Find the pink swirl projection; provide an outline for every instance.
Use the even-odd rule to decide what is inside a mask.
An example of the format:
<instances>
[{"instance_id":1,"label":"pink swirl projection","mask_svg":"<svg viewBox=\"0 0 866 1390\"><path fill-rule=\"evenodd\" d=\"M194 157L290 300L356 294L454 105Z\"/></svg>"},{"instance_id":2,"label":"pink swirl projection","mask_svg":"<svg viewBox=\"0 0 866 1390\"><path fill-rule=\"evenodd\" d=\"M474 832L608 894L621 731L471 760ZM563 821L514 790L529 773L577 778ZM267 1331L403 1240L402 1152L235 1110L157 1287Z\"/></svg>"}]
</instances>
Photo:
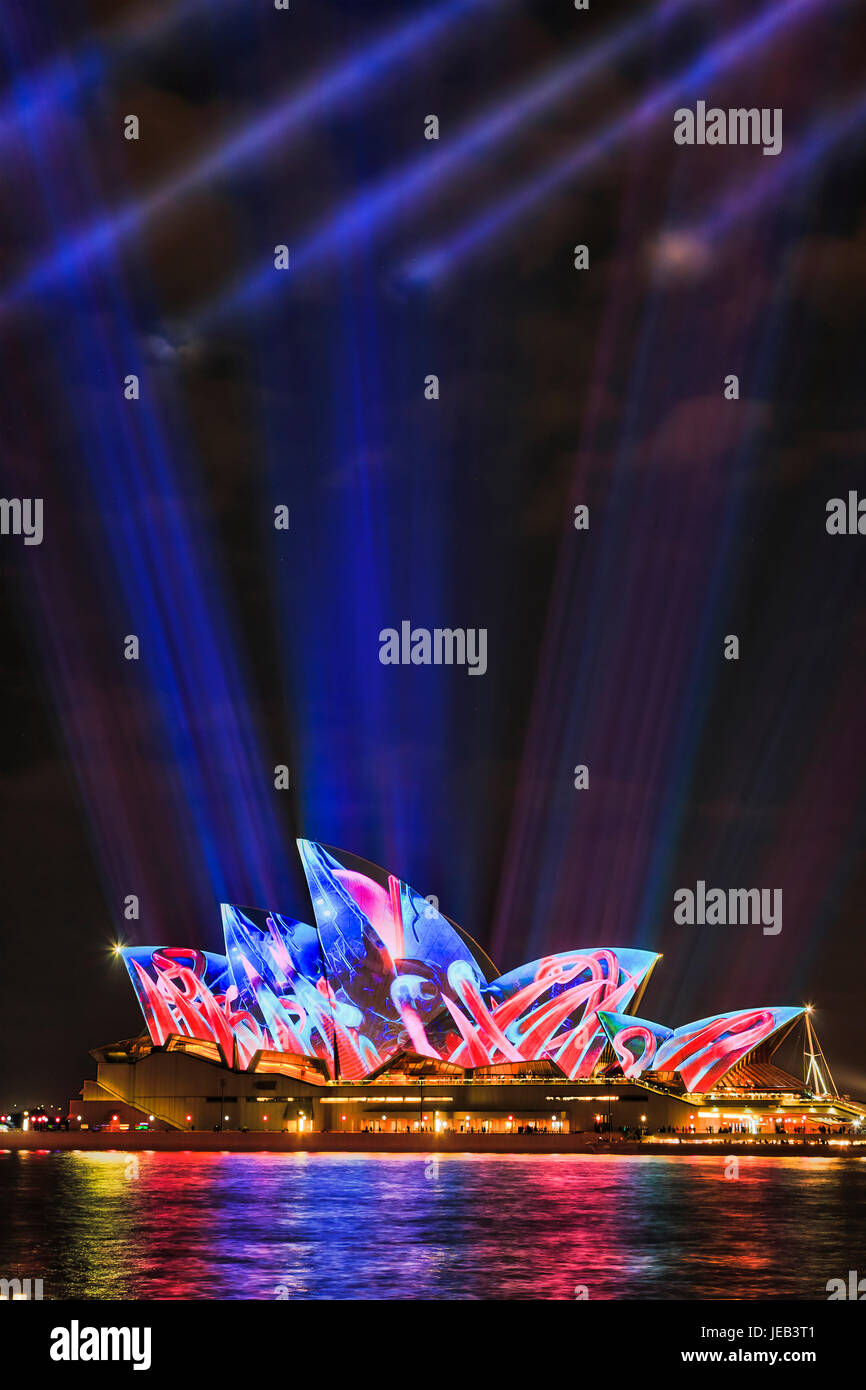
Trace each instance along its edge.
<instances>
[{"instance_id":1,"label":"pink swirl projection","mask_svg":"<svg viewBox=\"0 0 866 1390\"><path fill-rule=\"evenodd\" d=\"M334 877L346 891L374 929L393 961L403 956L403 929L399 895L399 880L389 875L389 887L385 889L365 875L346 869L334 870Z\"/></svg>"},{"instance_id":2,"label":"pink swirl projection","mask_svg":"<svg viewBox=\"0 0 866 1390\"><path fill-rule=\"evenodd\" d=\"M400 1003L399 1007L402 1020L414 1049L417 1053L439 1059L439 1055L429 1043L423 1024L416 1011L409 1003Z\"/></svg>"},{"instance_id":3,"label":"pink swirl projection","mask_svg":"<svg viewBox=\"0 0 866 1390\"><path fill-rule=\"evenodd\" d=\"M636 1024L621 1028L613 1037L612 1044L624 1076L629 1079L633 1079L649 1066L655 1055L657 1043L655 1035L649 1027L641 1024ZM642 1042L644 1046L640 1053L636 1053L631 1043Z\"/></svg>"},{"instance_id":4,"label":"pink swirl projection","mask_svg":"<svg viewBox=\"0 0 866 1390\"><path fill-rule=\"evenodd\" d=\"M485 1051L489 1062L497 1051L506 1059L512 1061L522 1061L525 1054L511 1043L505 1034L496 1015L489 1010L482 997L476 981L465 962L455 962L449 970L448 977L460 1000L468 1010L475 1023L478 1038Z\"/></svg>"},{"instance_id":5,"label":"pink swirl projection","mask_svg":"<svg viewBox=\"0 0 866 1390\"><path fill-rule=\"evenodd\" d=\"M463 1040L448 1056L448 1060L465 1067L471 1067L488 1065L494 1060L490 1050L486 1048L480 1038L478 1030L447 995L443 995L443 1002L457 1025Z\"/></svg>"},{"instance_id":6,"label":"pink swirl projection","mask_svg":"<svg viewBox=\"0 0 866 1390\"><path fill-rule=\"evenodd\" d=\"M597 1070L608 1038L598 1015L603 1010L623 1076L633 1080L650 1066L678 1071L691 1091L712 1087L731 1067L799 1010L766 1008L702 1020L673 1033L619 1012L627 1008L658 956L635 948L579 950L552 954L490 981L485 974L486 960L476 959L452 927L394 875L373 878L341 863L325 847L301 840L302 855L316 913L315 927L275 914L223 905L224 957L189 949L127 947L122 951L153 1041L161 1046L175 1033L217 1044L227 1064L248 1068L261 1049L324 1061L330 1076L359 1082L402 1049L469 1068L552 1059L570 1079L588 1078Z\"/></svg>"},{"instance_id":7,"label":"pink swirl projection","mask_svg":"<svg viewBox=\"0 0 866 1390\"><path fill-rule=\"evenodd\" d=\"M606 1038L596 1012L602 1005L611 1012L630 999L635 989L635 979L627 974L625 980L618 987L614 983L616 976L609 982L610 986L601 998L595 997L595 1002L588 1003L586 1012L580 1024L563 1038L558 1038L549 1050L560 1067L571 1080L591 1075L604 1049ZM553 1052L553 1045L559 1048Z\"/></svg>"},{"instance_id":8,"label":"pink swirl projection","mask_svg":"<svg viewBox=\"0 0 866 1390\"><path fill-rule=\"evenodd\" d=\"M603 979L600 957L604 956L609 962L613 962L614 979L617 971L616 958L610 951L591 954L572 952L542 959L534 981L519 990L496 1009L496 1021L503 1030L555 984L566 984L586 970L590 971L592 980Z\"/></svg>"},{"instance_id":9,"label":"pink swirl projection","mask_svg":"<svg viewBox=\"0 0 866 1390\"><path fill-rule=\"evenodd\" d=\"M205 957L194 949L155 950L151 959L157 976L153 980L136 961L134 965L143 992L152 1010L154 1040L163 1044L171 1033L178 1033L203 1040L216 1042L228 1063L233 1059L235 1040L241 1065L247 1066L257 1050L273 1047L273 1041L248 1011L232 1011L231 1006L237 992L233 987L223 996L215 996L202 977L206 967Z\"/></svg>"},{"instance_id":10,"label":"pink swirl projection","mask_svg":"<svg viewBox=\"0 0 866 1390\"><path fill-rule=\"evenodd\" d=\"M605 951L586 958L590 963L591 979L571 987L528 1016L521 1026L521 1046L525 1056L537 1056L549 1047L559 1026L573 1011L576 1004L584 1003L585 1009L581 1027L592 1017L595 1021L593 1030L600 1025L594 1015L602 1003L608 1003L634 985L630 977L618 991L619 965L613 952ZM557 978L561 980L575 977L572 971Z\"/></svg>"},{"instance_id":11,"label":"pink swirl projection","mask_svg":"<svg viewBox=\"0 0 866 1390\"><path fill-rule=\"evenodd\" d=\"M385 1059L363 1032L363 1018L354 1007L340 1001L328 981L295 982L305 992L306 1005L294 995L278 997L241 950L236 953L265 1022L264 1027L248 1009L237 1008L238 990L234 984L218 994L204 980L209 965L203 953L190 949L158 949L150 957L151 974L137 961L132 961L152 1038L160 1045L174 1032L217 1043L229 1063L237 1050L238 1064L247 1068L259 1049L320 1057L334 1077L336 1051L340 1074L348 1080L360 1080ZM589 1074L602 1051L597 1011L601 1006L613 1008L633 993L635 982L630 974L619 984L620 967L614 952L603 950L594 953L576 952L541 960L534 980L494 1008L487 1004L475 973L465 961L454 961L447 976L456 998L443 993L441 1001L457 1028L457 1037L447 1042L443 1053L432 1046L417 1010L405 999L396 1001L411 1047L418 1053L467 1067L486 1066L501 1061L518 1062L552 1054L570 1077ZM383 912L394 908L394 893L380 890L376 898L379 924L384 927ZM558 1029L577 1010L583 1010L580 1025L557 1039ZM270 943L274 962L285 952L275 932ZM558 985L561 992L533 1008L539 998ZM402 944L392 929L390 936L394 946ZM590 978L572 983L585 973Z\"/></svg>"},{"instance_id":12,"label":"pink swirl projection","mask_svg":"<svg viewBox=\"0 0 866 1390\"><path fill-rule=\"evenodd\" d=\"M302 1021L306 1019L305 1011L290 998L280 998L271 990L245 955L241 952L241 962L253 993L264 1015L269 1033L275 1043L277 1050L301 1055L306 1052L306 1046L288 1011L294 1006Z\"/></svg>"},{"instance_id":13,"label":"pink swirl projection","mask_svg":"<svg viewBox=\"0 0 866 1390\"><path fill-rule=\"evenodd\" d=\"M687 1034L677 1033L660 1048L656 1057L656 1069L678 1070L688 1091L709 1090L740 1059L771 1034L777 1025L773 1009L747 1011L735 1016L722 1016Z\"/></svg>"},{"instance_id":14,"label":"pink swirl projection","mask_svg":"<svg viewBox=\"0 0 866 1390\"><path fill-rule=\"evenodd\" d=\"M568 1076L588 1073L601 1054L605 1043L596 1011L603 1006L612 1008L632 997L636 981L630 974L619 984L620 966L614 951L603 950L593 953L570 953L541 960L534 980L494 1008L489 1009L471 972L464 963L455 963L449 971L449 980L466 1012L454 1001L442 996L462 1038L447 1054L447 1060L466 1067L489 1065L499 1061L526 1061L549 1055L557 1043L557 1034L563 1022L581 1008L583 1013L580 1025L558 1039ZM535 1002L556 985L569 986L533 1009ZM587 971L591 977L576 984L570 983ZM555 1059L562 1066L559 1052Z\"/></svg>"}]
</instances>

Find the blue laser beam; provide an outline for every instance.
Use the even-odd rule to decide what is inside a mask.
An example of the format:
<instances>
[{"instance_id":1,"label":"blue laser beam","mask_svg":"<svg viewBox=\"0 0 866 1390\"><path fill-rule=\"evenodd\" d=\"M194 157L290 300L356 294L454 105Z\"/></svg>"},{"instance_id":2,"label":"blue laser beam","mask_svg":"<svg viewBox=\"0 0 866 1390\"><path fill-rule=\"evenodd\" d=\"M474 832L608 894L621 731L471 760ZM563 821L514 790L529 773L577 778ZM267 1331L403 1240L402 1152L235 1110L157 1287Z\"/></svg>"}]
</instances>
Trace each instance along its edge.
<instances>
[{"instance_id":1,"label":"blue laser beam","mask_svg":"<svg viewBox=\"0 0 866 1390\"><path fill-rule=\"evenodd\" d=\"M645 98L637 107L623 114L457 232L450 239L419 253L407 268L407 273L429 281L452 269L490 239L503 233L553 194L593 168L631 136L639 135L664 115L669 115L672 103L697 90L705 89L733 68L757 55L782 29L804 21L813 11L828 8L818 0L789 0L762 12L757 18L726 37L693 64Z\"/></svg>"},{"instance_id":2,"label":"blue laser beam","mask_svg":"<svg viewBox=\"0 0 866 1390\"><path fill-rule=\"evenodd\" d=\"M324 219L292 255L293 270L307 269L361 237L366 236L407 206L416 212L423 198L437 190L446 179L454 177L474 156L505 139L559 101L583 89L645 39L653 29L665 27L707 0L667 0L575 56L570 56L466 125L440 152L423 154L359 197L350 199L339 212ZM248 309L274 292L274 264L270 260L238 281L196 316L199 328L211 326L240 309Z\"/></svg>"},{"instance_id":3,"label":"blue laser beam","mask_svg":"<svg viewBox=\"0 0 866 1390\"><path fill-rule=\"evenodd\" d=\"M859 138L864 134L866 118L866 91L862 91L843 109L827 113L798 143L793 151L784 155L782 160L744 185L737 185L700 221L682 229L683 235L702 243L719 240L733 228L759 211L778 196L785 187L812 173L815 167L853 136Z\"/></svg>"},{"instance_id":4,"label":"blue laser beam","mask_svg":"<svg viewBox=\"0 0 866 1390\"><path fill-rule=\"evenodd\" d=\"M480 10L491 9L491 0L449 0L387 33L360 53L339 62L309 79L299 91L289 94L259 117L143 197L129 200L123 207L72 235L67 247L61 244L22 273L0 296L0 313L71 274L78 273L120 245L131 234L193 192L227 176L274 149L277 145L303 132L314 118L320 117L383 78L414 52L430 53L432 46L450 36L455 27L477 17ZM502 13L504 6L498 5L495 13Z\"/></svg>"},{"instance_id":5,"label":"blue laser beam","mask_svg":"<svg viewBox=\"0 0 866 1390\"><path fill-rule=\"evenodd\" d=\"M45 343L67 365L55 375L70 423L66 445L75 461L75 487L100 521L99 544L91 547L87 566L79 554L62 574L54 561L39 570L33 600L44 616L35 629L46 650L46 666L109 886L117 901L119 864L141 869L140 849L128 827L141 824L135 773L145 783L154 777L163 797L153 838L174 853L176 841L186 846L189 877L221 898L232 882L249 884L258 901L277 900L283 840L273 802L269 760L263 753L240 653L207 525L183 505L188 485L177 457L186 457L175 414L171 436L152 395L131 412L118 393L104 392L122 360L140 378L147 371L117 262L109 256L99 278L72 276L54 304ZM90 663L82 658L72 634L80 629L82 608L74 600L76 562L94 574L86 593L101 592L108 627L119 633L131 626L145 654L139 668L134 701L145 723L147 748L136 747L123 720L101 719L95 732L89 727L90 708L103 696ZM86 147L71 139L67 124L58 119L44 135L25 122L23 132L47 218L58 236L73 209L95 196ZM121 750L135 774L127 781L119 774L101 787L93 749ZM8 50L18 58L12 23L1 30ZM157 861L148 871L158 880L163 869ZM171 888L163 881L164 902Z\"/></svg>"},{"instance_id":6,"label":"blue laser beam","mask_svg":"<svg viewBox=\"0 0 866 1390\"><path fill-rule=\"evenodd\" d=\"M68 107L100 92L115 70L126 61L152 49L170 37L175 30L197 15L204 15L209 19L238 5L239 0L187 0L181 4L154 15L150 9L137 11L127 20L32 69L17 70L0 109L0 155L19 146L23 120L31 125L46 119L59 109Z\"/></svg>"}]
</instances>

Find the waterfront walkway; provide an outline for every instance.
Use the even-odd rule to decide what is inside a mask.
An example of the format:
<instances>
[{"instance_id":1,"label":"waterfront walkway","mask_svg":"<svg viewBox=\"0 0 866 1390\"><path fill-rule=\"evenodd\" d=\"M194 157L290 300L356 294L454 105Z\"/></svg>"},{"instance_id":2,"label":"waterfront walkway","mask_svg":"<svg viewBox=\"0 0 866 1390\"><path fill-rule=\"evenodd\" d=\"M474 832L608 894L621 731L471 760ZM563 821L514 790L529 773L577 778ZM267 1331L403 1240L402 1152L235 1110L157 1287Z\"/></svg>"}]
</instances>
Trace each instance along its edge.
<instances>
[{"instance_id":1,"label":"waterfront walkway","mask_svg":"<svg viewBox=\"0 0 866 1390\"><path fill-rule=\"evenodd\" d=\"M701 1155L718 1156L736 1152L740 1156L821 1158L851 1156L866 1159L866 1141L841 1141L752 1139L742 1135L709 1136L703 1139L666 1136L637 1143L614 1138L613 1142L592 1133L556 1134L477 1134L446 1132L438 1134L408 1134L324 1132L303 1133L216 1131L102 1131L0 1132L0 1151L74 1151L233 1152L397 1154L538 1154L668 1157Z\"/></svg>"}]
</instances>

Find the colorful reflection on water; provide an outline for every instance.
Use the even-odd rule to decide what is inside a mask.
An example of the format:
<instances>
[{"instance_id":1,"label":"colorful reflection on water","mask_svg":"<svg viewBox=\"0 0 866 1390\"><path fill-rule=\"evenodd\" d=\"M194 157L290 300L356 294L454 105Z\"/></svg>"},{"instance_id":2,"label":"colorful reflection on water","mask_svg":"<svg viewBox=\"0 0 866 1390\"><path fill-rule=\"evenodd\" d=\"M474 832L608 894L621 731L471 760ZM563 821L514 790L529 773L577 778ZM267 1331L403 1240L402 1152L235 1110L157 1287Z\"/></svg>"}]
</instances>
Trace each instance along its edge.
<instances>
[{"instance_id":1,"label":"colorful reflection on water","mask_svg":"<svg viewBox=\"0 0 866 1390\"><path fill-rule=\"evenodd\" d=\"M574 1299L585 1285L590 1299L826 1299L826 1281L866 1265L866 1159L739 1159L739 1179L726 1178L726 1158L425 1156L0 1152L0 1275L43 1278L45 1298L152 1299Z\"/></svg>"}]
</instances>

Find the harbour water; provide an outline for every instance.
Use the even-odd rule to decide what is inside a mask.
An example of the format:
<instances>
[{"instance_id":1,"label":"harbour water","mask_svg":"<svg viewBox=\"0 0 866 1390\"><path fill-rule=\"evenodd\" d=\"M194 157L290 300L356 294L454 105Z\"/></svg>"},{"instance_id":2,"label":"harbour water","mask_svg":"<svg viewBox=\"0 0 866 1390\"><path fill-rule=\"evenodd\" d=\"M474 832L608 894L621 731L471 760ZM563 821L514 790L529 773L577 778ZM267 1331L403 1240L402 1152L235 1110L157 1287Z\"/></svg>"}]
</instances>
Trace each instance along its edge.
<instances>
[{"instance_id":1,"label":"harbour water","mask_svg":"<svg viewBox=\"0 0 866 1390\"><path fill-rule=\"evenodd\" d=\"M45 1299L374 1299L825 1300L827 1281L866 1268L866 1159L740 1157L736 1174L728 1157L405 1155L53 1152L0 1153L0 1276L42 1279Z\"/></svg>"}]
</instances>

